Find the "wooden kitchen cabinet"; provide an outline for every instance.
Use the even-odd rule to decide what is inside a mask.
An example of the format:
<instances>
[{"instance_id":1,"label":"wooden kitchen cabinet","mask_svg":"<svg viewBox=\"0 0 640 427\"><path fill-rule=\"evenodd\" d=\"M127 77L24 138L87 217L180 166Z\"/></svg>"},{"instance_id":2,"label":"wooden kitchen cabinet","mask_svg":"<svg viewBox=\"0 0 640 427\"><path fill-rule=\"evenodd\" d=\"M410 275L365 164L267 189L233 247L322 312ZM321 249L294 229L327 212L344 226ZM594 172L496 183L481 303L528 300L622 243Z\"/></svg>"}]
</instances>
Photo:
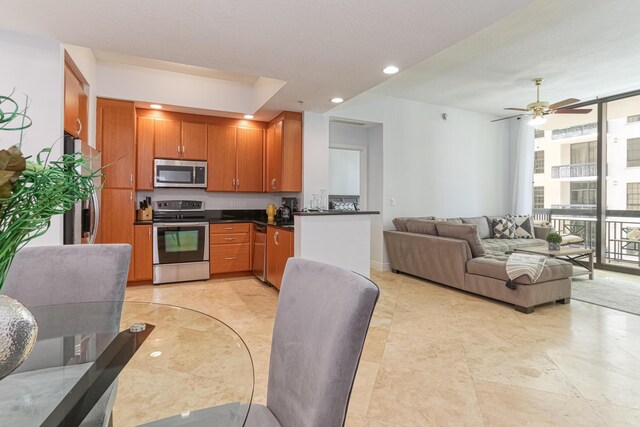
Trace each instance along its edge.
<instances>
[{"instance_id":1,"label":"wooden kitchen cabinet","mask_svg":"<svg viewBox=\"0 0 640 427\"><path fill-rule=\"evenodd\" d=\"M250 223L226 223L222 224L212 224L210 227L210 274L228 273L250 271L251 269L251 232L252 228Z\"/></svg>"},{"instance_id":2,"label":"wooden kitchen cabinet","mask_svg":"<svg viewBox=\"0 0 640 427\"><path fill-rule=\"evenodd\" d=\"M182 159L181 129L181 121L176 120L155 119L155 155L157 158L168 159Z\"/></svg>"},{"instance_id":3,"label":"wooden kitchen cabinet","mask_svg":"<svg viewBox=\"0 0 640 427\"><path fill-rule=\"evenodd\" d=\"M266 280L279 290L280 288L286 263L289 258L294 256L294 235L293 231L286 230L279 228L267 226L267 261Z\"/></svg>"},{"instance_id":4,"label":"wooden kitchen cabinet","mask_svg":"<svg viewBox=\"0 0 640 427\"><path fill-rule=\"evenodd\" d=\"M198 123L182 122L182 136L181 140L182 146L182 158L186 160L207 160L207 125L204 123Z\"/></svg>"},{"instance_id":5,"label":"wooden kitchen cabinet","mask_svg":"<svg viewBox=\"0 0 640 427\"><path fill-rule=\"evenodd\" d=\"M88 97L85 91L84 85L74 72L69 64L65 60L64 75L64 130L75 137L79 138L88 143Z\"/></svg>"},{"instance_id":6,"label":"wooden kitchen cabinet","mask_svg":"<svg viewBox=\"0 0 640 427\"><path fill-rule=\"evenodd\" d=\"M134 241L132 257L134 262L132 263L134 272L133 276L133 280L140 281L149 281L153 279L153 244L152 225L134 225Z\"/></svg>"},{"instance_id":7,"label":"wooden kitchen cabinet","mask_svg":"<svg viewBox=\"0 0 640 427\"><path fill-rule=\"evenodd\" d=\"M208 182L207 191L242 192L263 192L263 164L264 130L261 129L209 124L208 129L208 139L209 143L208 152Z\"/></svg>"},{"instance_id":8,"label":"wooden kitchen cabinet","mask_svg":"<svg viewBox=\"0 0 640 427\"><path fill-rule=\"evenodd\" d=\"M136 164L135 149L135 108L133 102L121 101L99 98L97 102L96 133L96 142L97 148L101 153L102 166L106 167L103 171L104 177L104 188L134 189L134 181Z\"/></svg>"},{"instance_id":9,"label":"wooden kitchen cabinet","mask_svg":"<svg viewBox=\"0 0 640 427\"><path fill-rule=\"evenodd\" d=\"M155 120L148 118L137 118L137 153L136 160L137 164L136 171L136 190L151 191L154 189L153 181L154 177L154 149L155 127Z\"/></svg>"},{"instance_id":10,"label":"wooden kitchen cabinet","mask_svg":"<svg viewBox=\"0 0 640 427\"><path fill-rule=\"evenodd\" d=\"M134 230L135 208L134 193L133 189L117 189L103 188L101 192L101 211L99 232L100 238L100 243L107 244L117 244L115 243L134 245ZM129 269L128 281L134 280L135 262L135 257L132 256Z\"/></svg>"},{"instance_id":11,"label":"wooden kitchen cabinet","mask_svg":"<svg viewBox=\"0 0 640 427\"><path fill-rule=\"evenodd\" d=\"M283 112L268 124L266 147L266 165L264 189L267 192L302 192L302 118L301 113Z\"/></svg>"}]
</instances>

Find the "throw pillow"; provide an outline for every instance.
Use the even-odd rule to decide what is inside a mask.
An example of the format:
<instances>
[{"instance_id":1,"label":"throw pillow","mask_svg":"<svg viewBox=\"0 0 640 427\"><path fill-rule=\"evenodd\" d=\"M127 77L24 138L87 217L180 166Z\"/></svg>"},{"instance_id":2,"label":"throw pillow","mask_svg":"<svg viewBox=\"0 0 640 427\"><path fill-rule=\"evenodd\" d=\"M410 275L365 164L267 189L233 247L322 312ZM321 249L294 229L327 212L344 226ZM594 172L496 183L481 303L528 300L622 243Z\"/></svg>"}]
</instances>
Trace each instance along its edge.
<instances>
[{"instance_id":1,"label":"throw pillow","mask_svg":"<svg viewBox=\"0 0 640 427\"><path fill-rule=\"evenodd\" d=\"M397 231L402 231L407 232L408 230L407 231L406 221L410 219L419 219L432 220L435 218L432 216L429 216L425 217L399 217L392 220L392 222L394 225Z\"/></svg>"},{"instance_id":2,"label":"throw pillow","mask_svg":"<svg viewBox=\"0 0 640 427\"><path fill-rule=\"evenodd\" d=\"M455 224L463 224L463 222L461 218L453 217L451 218L436 218L434 219L438 221L445 222Z\"/></svg>"},{"instance_id":3,"label":"throw pillow","mask_svg":"<svg viewBox=\"0 0 640 427\"><path fill-rule=\"evenodd\" d=\"M492 224L493 234L494 238L499 239L516 239L515 230L515 222L510 218L504 217L506 218L501 218L493 219Z\"/></svg>"},{"instance_id":4,"label":"throw pillow","mask_svg":"<svg viewBox=\"0 0 640 427\"><path fill-rule=\"evenodd\" d=\"M406 224L408 232L424 234L436 236L438 235L436 227L436 221L432 220L428 220L413 218L407 220Z\"/></svg>"},{"instance_id":5,"label":"throw pillow","mask_svg":"<svg viewBox=\"0 0 640 427\"><path fill-rule=\"evenodd\" d=\"M481 242L478 233L476 224L455 224L443 222L437 222L436 225L438 236L443 237L447 237L462 240L466 240L469 245L473 258L485 256L485 250Z\"/></svg>"},{"instance_id":6,"label":"throw pillow","mask_svg":"<svg viewBox=\"0 0 640 427\"><path fill-rule=\"evenodd\" d=\"M531 216L525 215L518 215L516 216L508 216L515 224L515 232L516 238L523 239L534 239L534 233L533 220Z\"/></svg>"},{"instance_id":7,"label":"throw pillow","mask_svg":"<svg viewBox=\"0 0 640 427\"><path fill-rule=\"evenodd\" d=\"M461 219L463 224L474 224L477 226L477 230L480 238L483 239L490 238L491 234L489 224L487 221L486 217L482 216L481 217L465 218Z\"/></svg>"}]
</instances>

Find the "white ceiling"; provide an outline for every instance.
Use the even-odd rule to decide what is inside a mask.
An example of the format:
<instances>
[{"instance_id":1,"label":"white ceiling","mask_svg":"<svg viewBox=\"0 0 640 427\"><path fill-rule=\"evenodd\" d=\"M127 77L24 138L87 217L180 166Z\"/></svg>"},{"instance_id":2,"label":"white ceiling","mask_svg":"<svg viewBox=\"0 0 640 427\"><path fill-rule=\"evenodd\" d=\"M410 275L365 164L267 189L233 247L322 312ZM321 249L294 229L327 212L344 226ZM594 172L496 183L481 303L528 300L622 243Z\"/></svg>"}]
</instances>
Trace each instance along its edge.
<instances>
[{"instance_id":1,"label":"white ceiling","mask_svg":"<svg viewBox=\"0 0 640 427\"><path fill-rule=\"evenodd\" d=\"M553 102L572 97L587 100L640 88L638 73L640 69L640 0L595 1L575 0L538 0L508 17L429 58L373 89L377 93L498 115L507 116L514 113L503 111L504 107L522 107L535 100L535 88L530 79L544 76L540 99Z\"/></svg>"},{"instance_id":2,"label":"white ceiling","mask_svg":"<svg viewBox=\"0 0 640 427\"><path fill-rule=\"evenodd\" d=\"M192 0L187 2L171 0L56 0L1 0L2 28L52 37L63 42L117 54L97 53L121 61L125 55L147 58L142 61L149 65L148 59L224 71L231 80L236 73L250 79L260 76L289 82L263 107L268 110L306 110L323 112L334 106L328 101L336 95L348 99L388 79L381 71L388 63L406 69L528 5L532 0L347 0L321 0L311 1L289 0ZM401 88L396 95L409 96L412 91L409 84L397 80ZM421 86L421 93L432 102L431 90ZM396 92L392 87L380 87L383 92ZM200 69L195 69L196 74L204 72Z\"/></svg>"}]
</instances>

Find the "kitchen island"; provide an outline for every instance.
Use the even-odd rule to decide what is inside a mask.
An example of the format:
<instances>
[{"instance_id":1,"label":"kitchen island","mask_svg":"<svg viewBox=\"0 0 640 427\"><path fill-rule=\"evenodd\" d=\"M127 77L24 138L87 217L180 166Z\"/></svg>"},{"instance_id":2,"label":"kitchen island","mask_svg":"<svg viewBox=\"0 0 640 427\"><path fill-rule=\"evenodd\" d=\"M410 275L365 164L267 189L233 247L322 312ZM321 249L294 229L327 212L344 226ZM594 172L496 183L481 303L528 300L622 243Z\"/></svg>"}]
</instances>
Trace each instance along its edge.
<instances>
[{"instance_id":1,"label":"kitchen island","mask_svg":"<svg viewBox=\"0 0 640 427\"><path fill-rule=\"evenodd\" d=\"M295 241L294 250L295 257L300 257L339 266L358 273L366 277L370 277L371 216L379 214L379 211L344 211L330 210L315 212L294 212L294 237Z\"/></svg>"}]
</instances>

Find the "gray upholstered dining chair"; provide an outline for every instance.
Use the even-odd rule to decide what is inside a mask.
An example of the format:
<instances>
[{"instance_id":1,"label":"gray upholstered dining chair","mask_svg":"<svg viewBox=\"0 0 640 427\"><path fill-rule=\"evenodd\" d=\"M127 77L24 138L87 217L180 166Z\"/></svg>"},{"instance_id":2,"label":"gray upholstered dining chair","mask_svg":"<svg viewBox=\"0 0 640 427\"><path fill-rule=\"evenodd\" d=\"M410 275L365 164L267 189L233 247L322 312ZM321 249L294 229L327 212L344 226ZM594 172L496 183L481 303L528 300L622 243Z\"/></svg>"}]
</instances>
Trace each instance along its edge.
<instances>
[{"instance_id":1,"label":"gray upholstered dining chair","mask_svg":"<svg viewBox=\"0 0 640 427\"><path fill-rule=\"evenodd\" d=\"M362 276L342 268L300 258L290 258L286 266L280 292L273 335L268 386L267 405L251 404L245 426L250 427L339 427L344 425L351 391L371 318L379 295L379 289L374 283ZM208 426L222 426L239 425L243 420L238 417L246 412L238 409L241 405L233 403L190 412L188 416L176 416L149 423L144 427Z\"/></svg>"},{"instance_id":2,"label":"gray upholstered dining chair","mask_svg":"<svg viewBox=\"0 0 640 427\"><path fill-rule=\"evenodd\" d=\"M12 263L0 293L16 299L28 307L74 303L101 302L116 302L113 311L103 313L69 314L69 330L74 330L80 333L99 327L101 331L113 332L114 337L118 333L131 254L131 245L119 244L117 245L78 245L31 247L24 248L17 253ZM52 352L51 357L40 357L36 360L29 359L17 370L14 378L8 377L3 380L3 389L9 386L8 382L14 382L18 392L21 384L32 384L36 375L44 390L47 378L59 375L53 367L59 366L62 355L58 352ZM115 397L115 387L112 385L94 407L81 425L86 426L103 426L109 423L111 411ZM0 396L14 400L16 404L22 404L19 393L10 393L7 397L0 389ZM55 340L46 339L35 346L58 346ZM74 367L61 368L68 371ZM100 325L90 325L95 321ZM49 337L40 335L40 339Z\"/></svg>"},{"instance_id":3,"label":"gray upholstered dining chair","mask_svg":"<svg viewBox=\"0 0 640 427\"><path fill-rule=\"evenodd\" d=\"M338 427L344 425L349 399L370 321L379 295L379 288L367 278L345 269L299 258L290 258L286 266L281 288L273 335L266 406L252 404L245 426L320 427Z\"/></svg>"}]
</instances>

